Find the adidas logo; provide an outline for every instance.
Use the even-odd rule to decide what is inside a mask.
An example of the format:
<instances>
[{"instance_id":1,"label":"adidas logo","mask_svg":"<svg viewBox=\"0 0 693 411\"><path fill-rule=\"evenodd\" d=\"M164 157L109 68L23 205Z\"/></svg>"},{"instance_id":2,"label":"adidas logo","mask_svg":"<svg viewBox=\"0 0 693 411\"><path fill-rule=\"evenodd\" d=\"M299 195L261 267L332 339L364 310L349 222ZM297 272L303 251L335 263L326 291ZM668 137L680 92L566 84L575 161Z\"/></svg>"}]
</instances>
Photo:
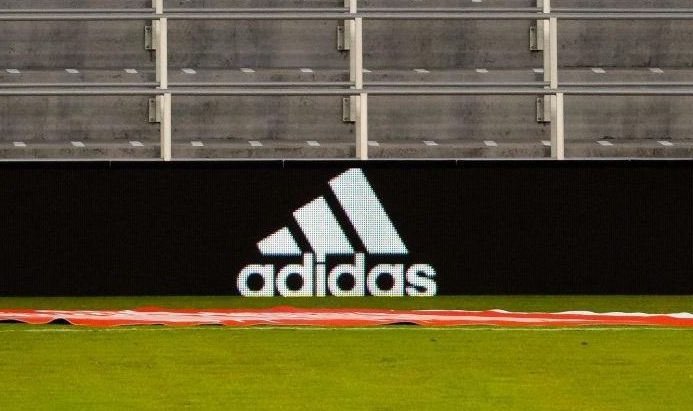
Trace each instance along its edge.
<instances>
[{"instance_id":1,"label":"adidas logo","mask_svg":"<svg viewBox=\"0 0 693 411\"><path fill-rule=\"evenodd\" d=\"M364 296L368 294L375 296L434 296L437 291L434 268L427 264L414 264L408 267L400 263L378 264L367 270L366 256L401 258L409 252L361 169L353 168L332 179L329 185L339 204L365 248L365 253L355 250L325 198L319 197L294 212L293 216L312 250L304 252L287 226L256 243L261 255L270 258L301 258L301 264L288 264L277 271L274 264L251 264L242 269L237 278L238 291L242 296L257 297L271 297L277 294L288 297L325 296ZM353 263L341 264L328 268L327 259L331 256L353 256Z\"/></svg>"}]
</instances>

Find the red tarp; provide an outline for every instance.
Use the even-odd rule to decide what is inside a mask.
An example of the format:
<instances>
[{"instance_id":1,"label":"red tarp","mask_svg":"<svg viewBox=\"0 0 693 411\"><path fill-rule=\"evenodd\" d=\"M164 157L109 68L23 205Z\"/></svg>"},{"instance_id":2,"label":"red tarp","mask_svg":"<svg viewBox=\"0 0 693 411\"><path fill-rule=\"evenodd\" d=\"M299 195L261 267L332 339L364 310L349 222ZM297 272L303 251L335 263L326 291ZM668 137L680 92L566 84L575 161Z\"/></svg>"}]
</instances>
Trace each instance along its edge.
<instances>
[{"instance_id":1,"label":"red tarp","mask_svg":"<svg viewBox=\"0 0 693 411\"><path fill-rule=\"evenodd\" d=\"M151 307L145 307L140 309L115 311L101 310L96 311L88 310L65 311L61 310L0 310L0 321L15 321L31 324L45 324L60 320L76 325L98 327L107 327L131 325L158 325L181 326L205 325L246 326L262 325L269 326L302 326L347 327L376 326L398 324L414 324L424 326L459 326L482 325L505 326L595 326L618 325L683 327L693 327L693 314L597 313L578 311L555 313L532 313L510 312L501 310L479 311L445 310L418 310L412 311L365 309L310 309L286 307L279 307L268 309L171 309Z\"/></svg>"}]
</instances>

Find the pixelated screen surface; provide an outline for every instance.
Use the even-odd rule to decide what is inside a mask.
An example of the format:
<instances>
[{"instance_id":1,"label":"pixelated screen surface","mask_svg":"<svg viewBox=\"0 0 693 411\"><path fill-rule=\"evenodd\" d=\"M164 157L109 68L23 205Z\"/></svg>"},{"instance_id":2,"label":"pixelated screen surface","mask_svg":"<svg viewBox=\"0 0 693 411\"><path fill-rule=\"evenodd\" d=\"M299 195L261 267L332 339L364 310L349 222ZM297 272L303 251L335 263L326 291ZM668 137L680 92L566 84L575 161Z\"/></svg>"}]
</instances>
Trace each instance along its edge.
<instances>
[{"instance_id":1,"label":"pixelated screen surface","mask_svg":"<svg viewBox=\"0 0 693 411\"><path fill-rule=\"evenodd\" d=\"M0 162L0 196L4 210L0 215L0 260L0 295L103 295L412 296L475 294L693 294L693 161L631 161L501 161L487 162L443 161L388 161L350 162L328 161L182 162Z\"/></svg>"}]
</instances>

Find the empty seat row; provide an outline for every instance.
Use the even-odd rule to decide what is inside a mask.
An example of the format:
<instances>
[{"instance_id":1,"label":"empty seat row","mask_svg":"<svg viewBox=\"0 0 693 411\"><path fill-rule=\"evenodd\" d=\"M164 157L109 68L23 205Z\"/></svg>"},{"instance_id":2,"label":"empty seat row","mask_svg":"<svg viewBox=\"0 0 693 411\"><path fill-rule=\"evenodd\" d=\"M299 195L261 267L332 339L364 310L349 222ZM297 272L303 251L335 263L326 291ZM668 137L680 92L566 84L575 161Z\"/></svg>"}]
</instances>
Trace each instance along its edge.
<instances>
[{"instance_id":1,"label":"empty seat row","mask_svg":"<svg viewBox=\"0 0 693 411\"><path fill-rule=\"evenodd\" d=\"M121 21L0 21L0 90L14 90L15 95L0 95L0 157L9 158L159 158L160 124L152 117L151 100L156 94L155 53L146 46L148 19ZM349 88L350 84L349 52L338 50L338 20L170 20L168 25L168 74L170 87L200 87ZM472 87L487 84L544 88L543 52L529 49L534 20L366 20L363 29L364 87ZM178 158L353 158L355 125L346 121L343 96L172 96L172 155ZM369 156L388 158L532 158L549 156L550 124L541 118L536 96L374 96L368 99ZM558 25L559 86L611 87L615 84L648 84L652 87L688 87L693 85L693 20L640 21L559 21ZM566 157L691 157L693 122L690 115L691 96L573 96L565 98ZM165 9L268 8L343 8L344 0L296 1L179 1L165 1ZM79 88L117 86L151 89L151 95L85 96L22 96L20 92L44 87ZM693 8L692 1L552 1L552 8ZM151 1L32 1L35 9L151 9ZM424 9L469 7L481 9L537 7L537 1L485 0L462 5L457 1L420 1L406 5ZM402 8L401 1L359 1L362 9ZM26 8L26 1L0 0L0 13Z\"/></svg>"}]
</instances>

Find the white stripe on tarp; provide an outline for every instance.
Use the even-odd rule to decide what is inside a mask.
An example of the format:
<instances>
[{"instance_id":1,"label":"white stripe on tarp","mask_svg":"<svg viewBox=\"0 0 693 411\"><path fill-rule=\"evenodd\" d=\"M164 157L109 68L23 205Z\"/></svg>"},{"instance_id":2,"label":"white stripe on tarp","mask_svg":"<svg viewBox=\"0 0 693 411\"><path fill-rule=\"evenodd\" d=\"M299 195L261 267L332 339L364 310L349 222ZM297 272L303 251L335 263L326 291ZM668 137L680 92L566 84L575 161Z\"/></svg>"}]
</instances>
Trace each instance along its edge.
<instances>
[{"instance_id":1,"label":"white stripe on tarp","mask_svg":"<svg viewBox=\"0 0 693 411\"><path fill-rule=\"evenodd\" d=\"M354 254L354 250L329 206L323 197L319 197L294 212L293 215L309 242L316 255L317 262L325 262L325 255L347 255Z\"/></svg>"},{"instance_id":2,"label":"white stripe on tarp","mask_svg":"<svg viewBox=\"0 0 693 411\"><path fill-rule=\"evenodd\" d=\"M79 70L70 68L64 70L67 71L65 72L72 74L79 74Z\"/></svg>"},{"instance_id":3,"label":"white stripe on tarp","mask_svg":"<svg viewBox=\"0 0 693 411\"><path fill-rule=\"evenodd\" d=\"M152 332L213 331L236 332L259 331L277 331L281 330L294 331L321 331L340 332L363 331L412 331L416 332L437 331L462 332L566 332L603 331L680 331L691 332L688 328L670 327L635 326L605 327L506 327L498 326L492 327L468 326L428 327L395 326L391 325L363 327L333 327L311 326L249 326L225 327L221 326L213 327L188 326L168 327L164 328L160 326L124 326L109 328L80 328L69 326L71 328L55 328L53 324L42 328L22 328L0 329L0 333L87 333L110 332Z\"/></svg>"},{"instance_id":4,"label":"white stripe on tarp","mask_svg":"<svg viewBox=\"0 0 693 411\"><path fill-rule=\"evenodd\" d=\"M407 254L408 251L383 207L362 171L356 168L352 168L329 182L331 188L365 246L368 253L373 254Z\"/></svg>"},{"instance_id":5,"label":"white stripe on tarp","mask_svg":"<svg viewBox=\"0 0 693 411\"><path fill-rule=\"evenodd\" d=\"M532 313L510 312L500 310L478 311L450 310L416 310L412 311L353 309L299 309L288 307L279 307L274 309L208 310L175 310L153 309L117 310L22 310L0 311L0 320L11 320L32 324L45 324L60 319L76 324L99 327L166 324L171 325L188 325L221 324L233 326L267 325L308 326L313 325L321 327L381 325L409 323L425 326L467 326L471 325L490 326L524 325L545 326L613 326L617 325L678 327L693 328L693 315L689 313L655 314L639 313L596 313L585 311L570 311L555 313Z\"/></svg>"}]
</instances>

